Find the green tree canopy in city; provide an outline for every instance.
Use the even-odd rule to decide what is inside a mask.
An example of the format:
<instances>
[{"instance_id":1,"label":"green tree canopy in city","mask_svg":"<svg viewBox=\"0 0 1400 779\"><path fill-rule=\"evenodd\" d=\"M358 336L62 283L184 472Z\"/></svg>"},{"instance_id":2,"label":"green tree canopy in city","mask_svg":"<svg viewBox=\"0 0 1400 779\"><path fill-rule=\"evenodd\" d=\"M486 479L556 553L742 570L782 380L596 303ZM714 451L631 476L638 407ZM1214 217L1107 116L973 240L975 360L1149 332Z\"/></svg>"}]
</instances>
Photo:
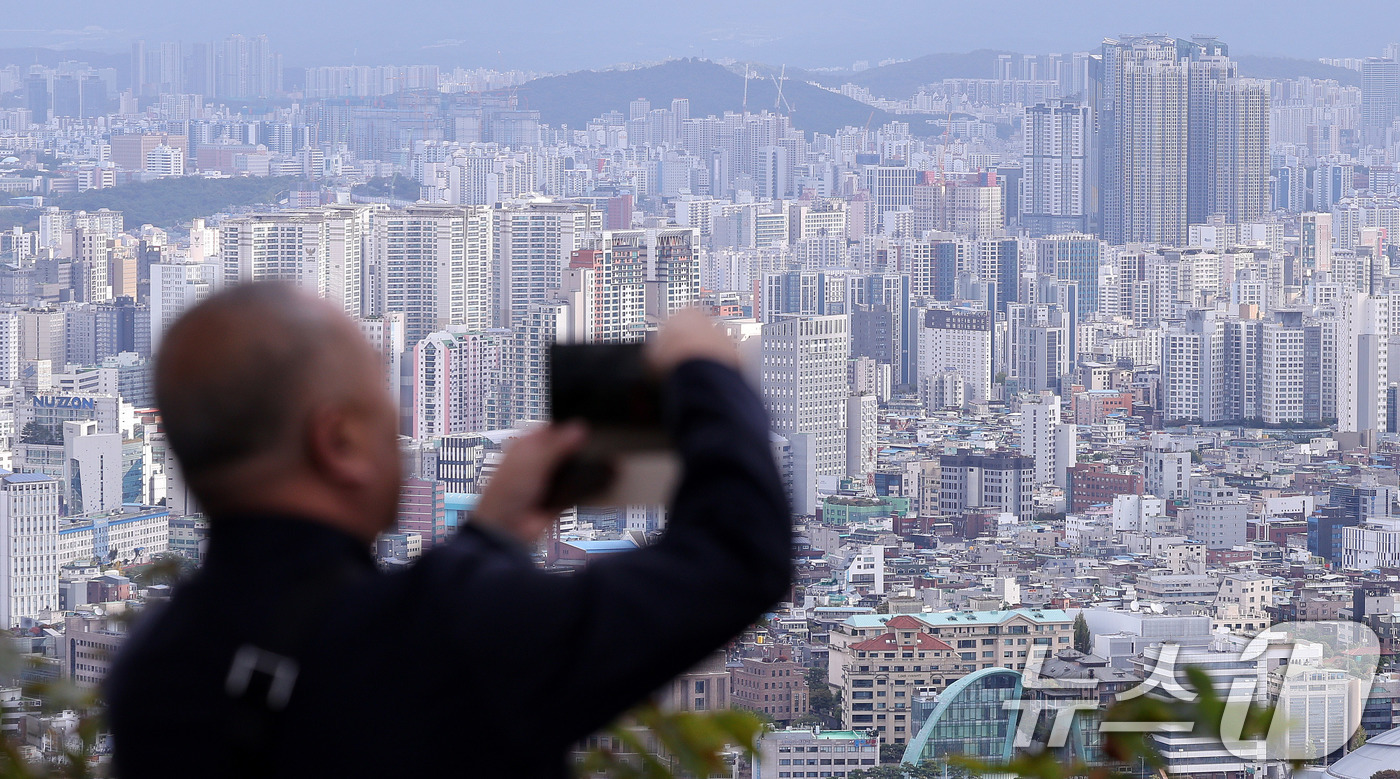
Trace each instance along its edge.
<instances>
[{"instance_id":1,"label":"green tree canopy in city","mask_svg":"<svg viewBox=\"0 0 1400 779\"><path fill-rule=\"evenodd\" d=\"M57 199L52 204L64 209L92 211L105 208L122 212L128 229L148 223L166 230L196 218L209 216L232 207L274 203L283 198L301 180L293 177L204 178L191 176L128 184L105 189L95 189Z\"/></svg>"},{"instance_id":2,"label":"green tree canopy in city","mask_svg":"<svg viewBox=\"0 0 1400 779\"><path fill-rule=\"evenodd\" d=\"M1086 654L1090 654L1092 637L1086 619L1081 611L1076 617L1073 623L1073 644L1075 649L1080 652Z\"/></svg>"}]
</instances>

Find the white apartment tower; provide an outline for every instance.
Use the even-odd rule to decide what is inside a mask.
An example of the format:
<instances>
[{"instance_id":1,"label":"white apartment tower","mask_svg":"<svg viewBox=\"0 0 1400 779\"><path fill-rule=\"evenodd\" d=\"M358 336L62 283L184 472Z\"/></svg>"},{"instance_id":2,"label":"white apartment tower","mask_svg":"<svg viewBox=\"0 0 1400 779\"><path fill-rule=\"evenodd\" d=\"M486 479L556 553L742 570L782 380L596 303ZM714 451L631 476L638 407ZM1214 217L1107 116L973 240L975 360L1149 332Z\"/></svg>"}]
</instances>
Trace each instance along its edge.
<instances>
[{"instance_id":1,"label":"white apartment tower","mask_svg":"<svg viewBox=\"0 0 1400 779\"><path fill-rule=\"evenodd\" d=\"M775 432L789 438L800 435L812 435L816 476L842 476L846 474L847 422L846 417L848 392L846 370L850 349L849 322L845 315L785 316L762 326L762 390Z\"/></svg>"},{"instance_id":2,"label":"white apartment tower","mask_svg":"<svg viewBox=\"0 0 1400 779\"><path fill-rule=\"evenodd\" d=\"M381 355L387 390L396 408L402 409L402 397L401 376L404 353L407 347L404 335L404 316L397 312L390 312L380 316L366 317L358 321L358 325L368 341Z\"/></svg>"},{"instance_id":3,"label":"white apartment tower","mask_svg":"<svg viewBox=\"0 0 1400 779\"><path fill-rule=\"evenodd\" d=\"M1089 205L1089 132L1092 125L1092 114L1089 105L1071 102L1052 101L1026 107L1024 117L1023 177L1020 203L1021 225L1035 235L1058 233L1083 233L1091 229L1088 223Z\"/></svg>"},{"instance_id":4,"label":"white apartment tower","mask_svg":"<svg viewBox=\"0 0 1400 779\"><path fill-rule=\"evenodd\" d=\"M367 206L331 206L234 217L221 223L219 235L222 261L222 284L273 280L290 282L331 302L350 316L360 316L364 307L364 249L373 211Z\"/></svg>"},{"instance_id":5,"label":"white apartment tower","mask_svg":"<svg viewBox=\"0 0 1400 779\"><path fill-rule=\"evenodd\" d=\"M491 212L487 207L433 204L418 204L399 210L376 213L373 221L371 241L374 265L380 278L384 310L404 314L406 342L413 343L449 325L461 325L471 330L486 330L491 325L490 274L493 236Z\"/></svg>"},{"instance_id":6,"label":"white apartment tower","mask_svg":"<svg viewBox=\"0 0 1400 779\"><path fill-rule=\"evenodd\" d=\"M1388 381L1389 298L1369 296L1358 292L1340 294L1335 303L1336 320L1335 335L1335 391L1338 432L1360 432L1384 430L1386 415L1386 392Z\"/></svg>"},{"instance_id":7,"label":"white apartment tower","mask_svg":"<svg viewBox=\"0 0 1400 779\"><path fill-rule=\"evenodd\" d=\"M1053 484L1066 488L1068 469L1075 463L1076 425L1062 421L1061 398L1050 391L1023 394L1020 403L1021 417L1018 430L1021 453L1034 459L1034 481L1036 485Z\"/></svg>"},{"instance_id":8,"label":"white apartment tower","mask_svg":"<svg viewBox=\"0 0 1400 779\"><path fill-rule=\"evenodd\" d=\"M1193 420L1205 424L1225 419L1225 347L1224 328L1212 312L1192 309L1186 312L1186 319L1171 326L1164 332L1162 350L1162 373L1163 411L1167 421Z\"/></svg>"},{"instance_id":9,"label":"white apartment tower","mask_svg":"<svg viewBox=\"0 0 1400 779\"><path fill-rule=\"evenodd\" d=\"M500 327L512 327L527 316L530 305L548 300L561 288L564 272L574 251L584 247L588 237L602 231L602 212L583 204L534 200L507 203L493 211L494 247L493 287L495 298L494 325Z\"/></svg>"},{"instance_id":10,"label":"white apartment tower","mask_svg":"<svg viewBox=\"0 0 1400 779\"><path fill-rule=\"evenodd\" d=\"M0 476L0 624L9 627L17 625L21 619L37 617L41 612L58 608L58 553L59 481L43 474L16 473Z\"/></svg>"}]
</instances>

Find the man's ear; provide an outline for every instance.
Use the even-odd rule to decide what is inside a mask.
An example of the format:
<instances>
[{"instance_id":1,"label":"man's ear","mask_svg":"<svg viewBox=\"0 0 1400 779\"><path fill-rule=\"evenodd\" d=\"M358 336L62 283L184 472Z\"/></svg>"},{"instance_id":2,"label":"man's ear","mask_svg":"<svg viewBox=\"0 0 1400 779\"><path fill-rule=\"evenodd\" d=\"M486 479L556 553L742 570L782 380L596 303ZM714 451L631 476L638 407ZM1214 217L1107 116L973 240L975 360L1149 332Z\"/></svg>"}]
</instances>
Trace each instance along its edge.
<instances>
[{"instance_id":1,"label":"man's ear","mask_svg":"<svg viewBox=\"0 0 1400 779\"><path fill-rule=\"evenodd\" d=\"M307 417L306 438L307 459L313 468L331 482L344 487L360 487L373 478L374 466L367 454L369 433L365 416L344 405L328 405L313 410Z\"/></svg>"}]
</instances>

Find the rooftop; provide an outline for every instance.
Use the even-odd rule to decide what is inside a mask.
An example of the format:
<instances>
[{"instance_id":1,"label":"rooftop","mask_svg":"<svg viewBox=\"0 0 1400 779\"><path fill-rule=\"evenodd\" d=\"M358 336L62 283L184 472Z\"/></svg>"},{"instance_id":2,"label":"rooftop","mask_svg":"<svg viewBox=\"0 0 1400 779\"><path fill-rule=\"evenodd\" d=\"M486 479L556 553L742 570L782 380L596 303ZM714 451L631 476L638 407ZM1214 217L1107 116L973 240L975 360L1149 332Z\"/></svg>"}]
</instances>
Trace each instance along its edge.
<instances>
[{"instance_id":1,"label":"rooftop","mask_svg":"<svg viewBox=\"0 0 1400 779\"><path fill-rule=\"evenodd\" d=\"M859 628L887 627L890 620L905 617L912 618L928 626L951 626L973 624L1001 624L1019 616L1038 623L1068 622L1072 619L1067 612L1057 609L1034 609L1022 608L1007 610L936 612L928 613L888 615L889 614L859 614L849 617L844 623L850 627Z\"/></svg>"}]
</instances>

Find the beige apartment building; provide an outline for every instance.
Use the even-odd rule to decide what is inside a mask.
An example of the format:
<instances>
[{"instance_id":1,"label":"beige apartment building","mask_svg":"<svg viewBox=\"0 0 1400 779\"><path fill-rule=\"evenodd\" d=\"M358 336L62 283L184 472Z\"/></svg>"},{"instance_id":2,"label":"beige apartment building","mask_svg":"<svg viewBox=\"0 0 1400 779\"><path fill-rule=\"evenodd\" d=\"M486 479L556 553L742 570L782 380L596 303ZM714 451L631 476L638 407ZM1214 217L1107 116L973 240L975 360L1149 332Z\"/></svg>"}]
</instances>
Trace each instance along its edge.
<instances>
[{"instance_id":1,"label":"beige apartment building","mask_svg":"<svg viewBox=\"0 0 1400 779\"><path fill-rule=\"evenodd\" d=\"M913 734L911 705L915 692L938 691L973 671L996 667L1023 670L1031 645L1045 645L1053 652L1072 646L1072 618L1062 610L1016 609L1012 610L898 614L862 614L849 617L830 633L828 682L842 691L844 728L878 732L883 743L907 743Z\"/></svg>"}]
</instances>

